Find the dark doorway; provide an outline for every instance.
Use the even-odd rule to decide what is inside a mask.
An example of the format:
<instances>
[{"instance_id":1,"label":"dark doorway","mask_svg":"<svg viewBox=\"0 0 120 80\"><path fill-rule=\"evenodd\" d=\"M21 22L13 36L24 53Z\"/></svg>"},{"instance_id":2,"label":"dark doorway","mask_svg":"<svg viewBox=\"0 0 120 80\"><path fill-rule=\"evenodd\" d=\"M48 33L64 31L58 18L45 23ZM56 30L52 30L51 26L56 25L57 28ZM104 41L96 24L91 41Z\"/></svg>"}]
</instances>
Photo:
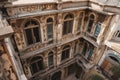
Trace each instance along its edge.
<instances>
[{"instance_id":1,"label":"dark doorway","mask_svg":"<svg viewBox=\"0 0 120 80\"><path fill-rule=\"evenodd\" d=\"M51 80L61 80L61 71L57 71L59 72L54 73L51 78Z\"/></svg>"}]
</instances>

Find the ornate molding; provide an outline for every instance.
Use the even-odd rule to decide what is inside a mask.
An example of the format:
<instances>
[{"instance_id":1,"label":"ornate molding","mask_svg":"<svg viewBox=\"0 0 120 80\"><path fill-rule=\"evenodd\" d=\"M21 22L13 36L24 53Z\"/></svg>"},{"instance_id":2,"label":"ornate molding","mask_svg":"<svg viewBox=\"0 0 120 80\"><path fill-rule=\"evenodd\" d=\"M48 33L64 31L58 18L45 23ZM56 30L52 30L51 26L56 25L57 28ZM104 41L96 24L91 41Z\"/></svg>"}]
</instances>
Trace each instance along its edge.
<instances>
[{"instance_id":1,"label":"ornate molding","mask_svg":"<svg viewBox=\"0 0 120 80\"><path fill-rule=\"evenodd\" d=\"M7 8L7 11L10 16L15 15L26 13L34 12L35 11L41 11L48 10L57 9L56 5L52 4L38 4L36 5L32 5L20 6Z\"/></svg>"}]
</instances>

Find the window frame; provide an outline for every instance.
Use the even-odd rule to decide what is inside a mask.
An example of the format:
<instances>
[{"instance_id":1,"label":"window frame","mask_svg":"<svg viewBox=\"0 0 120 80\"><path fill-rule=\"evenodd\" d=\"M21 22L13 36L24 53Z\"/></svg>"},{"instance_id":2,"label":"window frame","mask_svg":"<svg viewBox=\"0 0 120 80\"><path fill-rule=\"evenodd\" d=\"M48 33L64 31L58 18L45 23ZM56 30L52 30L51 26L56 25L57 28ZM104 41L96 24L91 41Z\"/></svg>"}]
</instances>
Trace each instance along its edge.
<instances>
[{"instance_id":1,"label":"window frame","mask_svg":"<svg viewBox=\"0 0 120 80\"><path fill-rule=\"evenodd\" d=\"M49 52L48 57L48 66L50 67L54 66L54 55L53 52ZM50 58L52 55L53 60L52 58L53 61L51 63L53 64L50 64Z\"/></svg>"},{"instance_id":2,"label":"window frame","mask_svg":"<svg viewBox=\"0 0 120 80\"><path fill-rule=\"evenodd\" d=\"M64 17L63 25L62 32L62 34L63 36L69 34L73 32L74 19L74 15L70 13L68 14ZM68 25L73 24L70 26ZM71 22L72 20L72 24ZM72 17L69 17L70 16ZM66 27L66 25L67 25L67 26ZM66 28L66 29L65 30L65 28Z\"/></svg>"},{"instance_id":3,"label":"window frame","mask_svg":"<svg viewBox=\"0 0 120 80\"><path fill-rule=\"evenodd\" d=\"M95 19L95 15L94 14L90 14L89 19L87 26L87 32L90 33L91 33L92 29ZM88 31L89 29L90 27L90 31ZM90 21L92 21L92 25L91 22ZM92 18L92 16L93 16L93 17ZM89 26L90 25L92 26Z\"/></svg>"},{"instance_id":4,"label":"window frame","mask_svg":"<svg viewBox=\"0 0 120 80\"><path fill-rule=\"evenodd\" d=\"M33 45L33 44L41 42L41 34L40 25L38 21L34 19L30 19L26 21L24 25L24 30L25 40L27 45L30 46L28 45ZM35 28L38 28L37 31L38 29L38 33L35 33L38 35L39 39L39 41L35 41L34 37L35 38L34 28L35 30ZM32 41L30 44L29 41L26 30L30 30L30 31L32 35L31 34ZM34 21L38 24L36 25L31 24L31 21ZM28 22L30 21L30 24L27 26L25 26L27 23Z\"/></svg>"},{"instance_id":5,"label":"window frame","mask_svg":"<svg viewBox=\"0 0 120 80\"><path fill-rule=\"evenodd\" d=\"M30 70L32 75L33 75L43 70L44 69L44 65L43 58L41 56L38 56L34 57L31 59L30 64ZM37 72L34 71L32 65L33 64L35 64L36 66ZM41 63L42 65L42 66L41 66L37 65L39 64L39 62L43 62ZM32 61L32 59L36 59L34 58L40 58L35 60ZM38 68L42 67L41 69Z\"/></svg>"},{"instance_id":6,"label":"window frame","mask_svg":"<svg viewBox=\"0 0 120 80\"><path fill-rule=\"evenodd\" d=\"M63 61L69 58L70 56L70 49L71 49L70 45L67 45L63 47L61 57L61 61ZM67 53L68 50L69 53Z\"/></svg>"},{"instance_id":7,"label":"window frame","mask_svg":"<svg viewBox=\"0 0 120 80\"><path fill-rule=\"evenodd\" d=\"M47 27L47 38L48 40L52 40L54 36L54 30L53 32L54 24L53 18L49 17L48 19L47 17L46 23ZM51 23L52 27L52 32L50 33L48 33L48 24L49 26ZM51 35L53 36L50 38L48 36ZM51 19L51 21L50 22L47 20ZM51 27L50 25L49 28L50 27Z\"/></svg>"}]
</instances>

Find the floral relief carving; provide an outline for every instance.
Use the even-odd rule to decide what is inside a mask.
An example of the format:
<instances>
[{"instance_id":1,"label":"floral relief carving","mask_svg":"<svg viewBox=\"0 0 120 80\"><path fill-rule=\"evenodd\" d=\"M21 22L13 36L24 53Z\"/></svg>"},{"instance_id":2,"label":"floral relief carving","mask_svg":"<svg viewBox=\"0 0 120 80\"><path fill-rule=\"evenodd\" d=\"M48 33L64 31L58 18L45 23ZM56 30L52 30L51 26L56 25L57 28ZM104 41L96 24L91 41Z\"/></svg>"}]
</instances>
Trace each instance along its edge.
<instances>
[{"instance_id":1,"label":"floral relief carving","mask_svg":"<svg viewBox=\"0 0 120 80\"><path fill-rule=\"evenodd\" d=\"M40 4L38 5L32 5L22 6L9 8L7 10L9 15L14 15L19 14L32 12L37 11L45 10L52 9L56 9L56 5L52 4Z\"/></svg>"}]
</instances>

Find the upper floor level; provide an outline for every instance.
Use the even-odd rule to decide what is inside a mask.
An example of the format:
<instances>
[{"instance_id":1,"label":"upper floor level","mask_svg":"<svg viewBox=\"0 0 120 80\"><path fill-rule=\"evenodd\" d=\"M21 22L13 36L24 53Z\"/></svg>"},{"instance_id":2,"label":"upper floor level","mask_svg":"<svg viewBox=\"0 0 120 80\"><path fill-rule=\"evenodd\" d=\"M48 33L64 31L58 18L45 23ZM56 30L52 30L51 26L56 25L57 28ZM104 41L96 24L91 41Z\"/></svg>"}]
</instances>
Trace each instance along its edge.
<instances>
[{"instance_id":1,"label":"upper floor level","mask_svg":"<svg viewBox=\"0 0 120 80\"><path fill-rule=\"evenodd\" d=\"M18 50L24 52L29 52L34 51L40 49L44 50L45 48L53 46L61 45L77 39L81 37L82 37L92 43L93 45L98 46L102 41L104 36L101 35L105 35L107 30L109 27L109 23L111 20L113 16L111 15L107 15L89 10L77 10L75 11L67 12L55 14L44 15L34 16L18 19L8 19L9 22L12 26L15 32L15 33L12 37L12 41L14 45L17 45Z\"/></svg>"}]
</instances>

